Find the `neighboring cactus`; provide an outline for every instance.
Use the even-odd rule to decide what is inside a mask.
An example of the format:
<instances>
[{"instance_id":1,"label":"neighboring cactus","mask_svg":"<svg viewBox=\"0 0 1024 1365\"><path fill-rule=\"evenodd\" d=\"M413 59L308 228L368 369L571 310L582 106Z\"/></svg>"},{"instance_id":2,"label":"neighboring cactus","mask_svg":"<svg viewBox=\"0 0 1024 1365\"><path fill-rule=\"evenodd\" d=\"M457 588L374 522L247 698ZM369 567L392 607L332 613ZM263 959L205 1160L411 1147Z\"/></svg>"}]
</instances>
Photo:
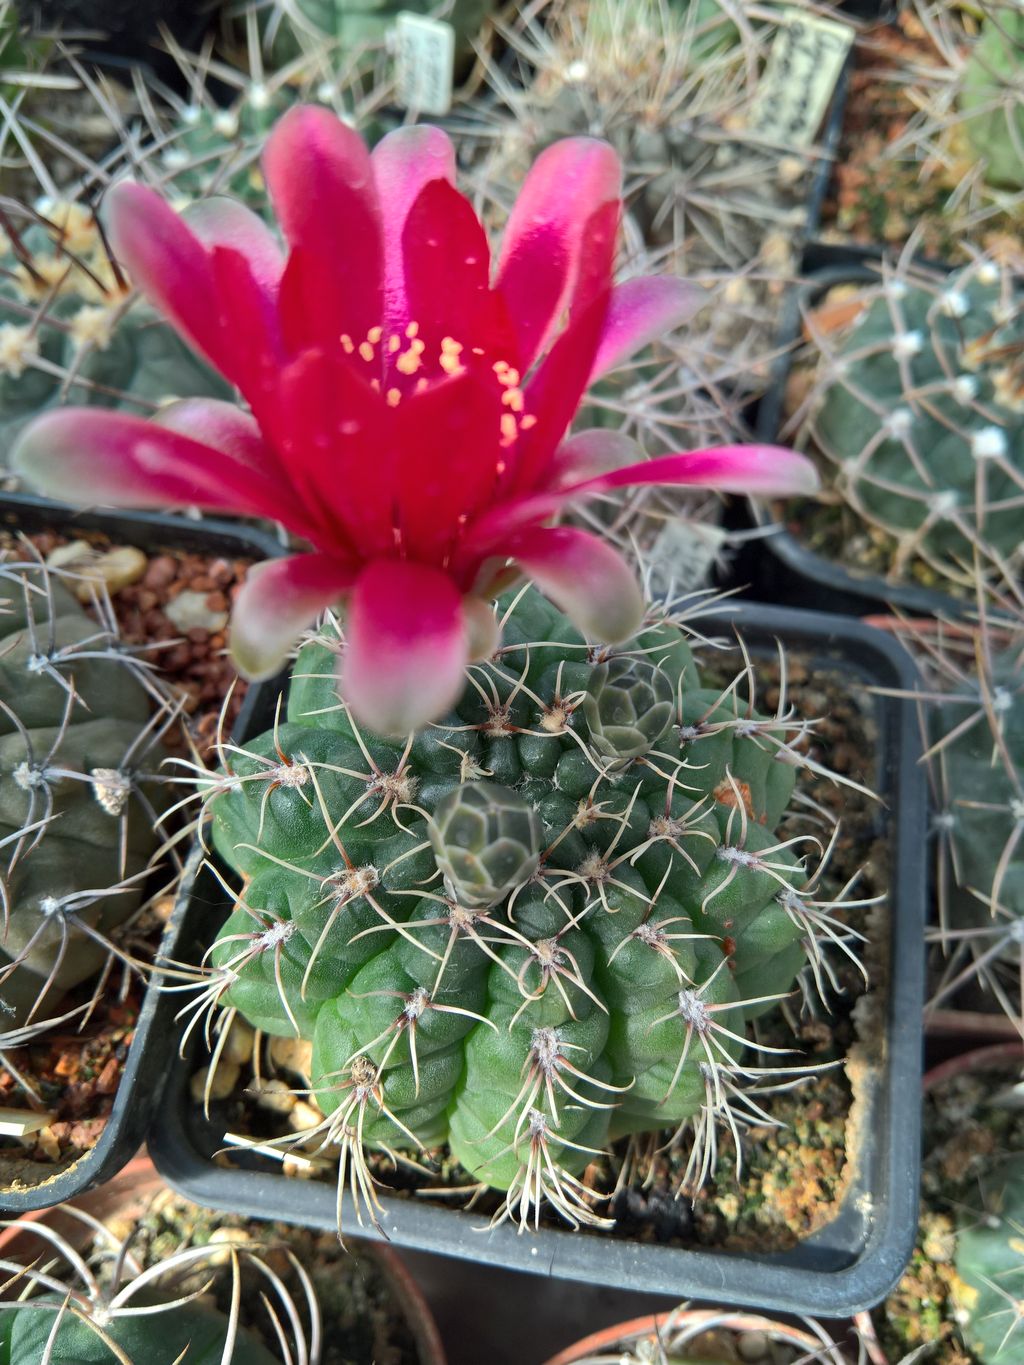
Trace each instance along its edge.
<instances>
[{"instance_id":1,"label":"neighboring cactus","mask_svg":"<svg viewBox=\"0 0 1024 1365\"><path fill-rule=\"evenodd\" d=\"M310 1278L291 1251L286 1252L289 1268L302 1293L297 1303L278 1267L265 1263L264 1247L236 1240L183 1248L142 1266L130 1241L122 1243L100 1224L71 1205L58 1209L73 1227L83 1222L95 1232L94 1249L84 1255L55 1229L41 1223L26 1224L23 1237L38 1236L38 1252L45 1266L0 1260L6 1281L0 1296L0 1356L7 1365L39 1365L43 1360L69 1365L237 1365L279 1365L282 1356L267 1347L242 1319L242 1269L257 1269L249 1302L262 1298L268 1316L266 1331L288 1360L318 1365L321 1317ZM231 1306L226 1314L204 1300L219 1277L231 1279Z\"/></svg>"},{"instance_id":2,"label":"neighboring cactus","mask_svg":"<svg viewBox=\"0 0 1024 1365\"><path fill-rule=\"evenodd\" d=\"M947 961L931 1004L942 1004L976 977L1024 1034L1020 986L1024 944L1024 614L1004 598L981 612L979 623L934 624L925 629L908 629L900 633L922 670L925 682L919 701L927 740L938 863L936 879L940 922L930 936L944 949Z\"/></svg>"},{"instance_id":3,"label":"neighboring cactus","mask_svg":"<svg viewBox=\"0 0 1024 1365\"><path fill-rule=\"evenodd\" d=\"M1024 1244L1020 1238L1024 1224L1024 1158L1017 1156L1002 1163L984 1178L984 1208L980 1215L967 1208L960 1210L956 1244L956 1268L958 1277L954 1291L960 1326L966 1343L981 1365L1018 1365L1024 1342L1024 1301L1021 1294L1024 1275Z\"/></svg>"},{"instance_id":4,"label":"neighboring cactus","mask_svg":"<svg viewBox=\"0 0 1024 1365\"><path fill-rule=\"evenodd\" d=\"M1022 297L1009 272L984 259L942 280L908 280L896 271L863 294L864 307L855 324L834 349L826 337L815 338L822 351L807 424L800 435L836 464L835 488L858 514L896 539L891 575L899 578L917 557L948 581L970 587L976 552L983 572L1019 560L1024 509L1024 311Z\"/></svg>"},{"instance_id":5,"label":"neighboring cactus","mask_svg":"<svg viewBox=\"0 0 1024 1365\"><path fill-rule=\"evenodd\" d=\"M804 723L759 716L744 699L746 674L722 692L702 686L680 629L661 618L623 649L591 651L565 617L532 589L499 604L505 642L490 663L472 666L457 712L403 744L359 733L334 686L339 633L331 623L301 649L292 674L286 718L243 748L229 750L229 770L200 780L218 853L244 879L235 907L210 952L194 1020L223 1003L271 1034L300 1035L313 1041L313 1091L327 1119L311 1134L342 1149L341 1177L372 1214L376 1197L362 1148L449 1145L474 1177L507 1193L502 1216L532 1222L544 1196L572 1224L598 1221L579 1174L595 1152L619 1135L681 1125L709 1110L736 1131L728 1093L753 1071L744 1054L746 1024L788 993L811 954L823 900L800 897L807 880L795 838L778 830L793 790ZM699 1142L714 1143L713 1124L700 1126Z\"/></svg>"},{"instance_id":6,"label":"neighboring cactus","mask_svg":"<svg viewBox=\"0 0 1024 1365\"><path fill-rule=\"evenodd\" d=\"M985 10L980 36L974 44L960 77L957 99L963 118L963 126L972 149L983 162L985 179L993 186L1011 190L1024 190L1024 10L1015 0L1011 5L991 5Z\"/></svg>"},{"instance_id":7,"label":"neighboring cactus","mask_svg":"<svg viewBox=\"0 0 1024 1365\"><path fill-rule=\"evenodd\" d=\"M116 945L117 928L129 921L143 900L145 874L160 835L153 827L161 802L144 766L159 762L160 737L176 715L146 676L147 667L121 648L112 622L90 620L71 591L75 581L33 560L0 562L0 843L6 863L2 876L3 926L0 953L0 1007L10 1024L29 1023L68 988L99 973L114 955L131 965L132 958Z\"/></svg>"}]
</instances>

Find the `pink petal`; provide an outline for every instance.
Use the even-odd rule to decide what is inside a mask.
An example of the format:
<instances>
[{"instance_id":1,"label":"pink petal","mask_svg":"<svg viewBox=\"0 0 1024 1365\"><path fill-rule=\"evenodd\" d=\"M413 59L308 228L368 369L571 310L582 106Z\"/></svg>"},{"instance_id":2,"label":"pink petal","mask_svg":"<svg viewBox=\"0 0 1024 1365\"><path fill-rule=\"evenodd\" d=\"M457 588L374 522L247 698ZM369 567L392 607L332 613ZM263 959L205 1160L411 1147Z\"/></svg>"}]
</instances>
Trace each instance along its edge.
<instances>
[{"instance_id":1,"label":"pink petal","mask_svg":"<svg viewBox=\"0 0 1024 1365\"><path fill-rule=\"evenodd\" d=\"M569 323L527 384L525 391L526 412L534 419L534 425L520 434L516 442L514 470L509 486L518 494L525 494L548 480L553 457L577 411L587 386L604 323L610 290L605 293L582 311L570 316Z\"/></svg>"},{"instance_id":2,"label":"pink petal","mask_svg":"<svg viewBox=\"0 0 1024 1365\"><path fill-rule=\"evenodd\" d=\"M233 429L230 446L223 451L180 434L172 428L119 412L66 408L43 414L21 433L10 455L11 465L38 490L67 502L150 508L194 505L205 509L279 520L304 535L309 521L287 487L259 468L259 450Z\"/></svg>"},{"instance_id":3,"label":"pink petal","mask_svg":"<svg viewBox=\"0 0 1024 1365\"><path fill-rule=\"evenodd\" d=\"M488 352L487 366L496 358L514 364L516 341L502 295L490 291L490 250L486 234L469 201L445 180L434 180L425 187L409 210L402 240L408 321L415 321L429 352L439 353L442 338L449 336L463 345L462 363L472 362L473 345Z\"/></svg>"},{"instance_id":4,"label":"pink petal","mask_svg":"<svg viewBox=\"0 0 1024 1365\"><path fill-rule=\"evenodd\" d=\"M327 532L327 538L313 537L321 548L352 552L354 546L363 558L389 553L393 546L394 491L396 460L390 429L393 414L375 391L349 366L334 364L334 358L317 349L302 353L279 374L275 398L259 416L305 506L315 510Z\"/></svg>"},{"instance_id":5,"label":"pink petal","mask_svg":"<svg viewBox=\"0 0 1024 1365\"><path fill-rule=\"evenodd\" d=\"M396 493L402 553L428 561L440 559L458 535L459 517L473 515L492 498L500 479L499 466L503 453L498 444L500 418L503 411L497 384L481 384L470 371L401 401L392 413L393 442L400 459Z\"/></svg>"},{"instance_id":6,"label":"pink petal","mask_svg":"<svg viewBox=\"0 0 1024 1365\"><path fill-rule=\"evenodd\" d=\"M384 321L386 334L402 329L411 318L406 301L402 238L409 211L424 187L433 179L455 183L455 153L450 138L440 129L423 124L396 129L381 139L371 154L371 163L382 214L384 273Z\"/></svg>"},{"instance_id":7,"label":"pink petal","mask_svg":"<svg viewBox=\"0 0 1024 1365\"><path fill-rule=\"evenodd\" d=\"M498 505L468 527L455 561L459 570L497 551L513 533L552 518L565 504L609 488L653 484L697 486L728 493L762 493L778 497L811 495L819 488L819 478L813 463L806 457L783 447L756 445L718 447L668 455Z\"/></svg>"},{"instance_id":8,"label":"pink petal","mask_svg":"<svg viewBox=\"0 0 1024 1365\"><path fill-rule=\"evenodd\" d=\"M182 214L184 221L200 241L210 250L220 247L240 253L248 262L254 279L269 296L275 295L284 267L284 256L276 237L264 221L239 201L225 197L215 196L189 205Z\"/></svg>"},{"instance_id":9,"label":"pink petal","mask_svg":"<svg viewBox=\"0 0 1024 1365\"><path fill-rule=\"evenodd\" d=\"M273 402L277 376L285 360L275 295L264 290L255 276L250 258L234 248L220 246L213 248L211 261L218 301L231 332L231 377L258 413L262 403Z\"/></svg>"},{"instance_id":10,"label":"pink petal","mask_svg":"<svg viewBox=\"0 0 1024 1365\"><path fill-rule=\"evenodd\" d=\"M672 276L631 279L612 289L607 316L591 375L590 382L626 361L638 350L686 322L706 301L707 293L698 286Z\"/></svg>"},{"instance_id":11,"label":"pink petal","mask_svg":"<svg viewBox=\"0 0 1024 1365\"><path fill-rule=\"evenodd\" d=\"M575 290L585 252L585 227L594 213L609 202L619 203L622 171L616 153L609 144L592 138L569 138L551 145L535 160L511 212L505 231L496 284L507 300L518 331L520 368L525 371L547 344Z\"/></svg>"},{"instance_id":12,"label":"pink petal","mask_svg":"<svg viewBox=\"0 0 1024 1365\"><path fill-rule=\"evenodd\" d=\"M240 672L252 681L268 678L277 672L306 629L312 625L323 610L336 605L355 579L356 569L322 554L303 554L258 564L251 569L234 603L230 628L230 646L233 659Z\"/></svg>"},{"instance_id":13,"label":"pink petal","mask_svg":"<svg viewBox=\"0 0 1024 1365\"><path fill-rule=\"evenodd\" d=\"M296 105L277 122L267 142L263 160L264 173L277 216L293 253L282 282L282 308L291 296L290 316L296 323L304 310L309 310L308 330L303 335L306 344L328 344L347 331L358 344L370 329L381 322L383 267L380 209L369 154L361 137L325 108ZM300 338L292 334L292 349L298 349Z\"/></svg>"},{"instance_id":14,"label":"pink petal","mask_svg":"<svg viewBox=\"0 0 1024 1365\"><path fill-rule=\"evenodd\" d=\"M188 340L231 379L230 345L222 330L211 263L206 247L184 222L153 190L127 181L112 187L105 199L111 244L117 258L128 268L132 281Z\"/></svg>"},{"instance_id":15,"label":"pink petal","mask_svg":"<svg viewBox=\"0 0 1024 1365\"><path fill-rule=\"evenodd\" d=\"M639 445L620 431L600 428L595 428L579 432L561 443L552 460L547 485L553 489L573 485L589 478L641 462L644 455Z\"/></svg>"},{"instance_id":16,"label":"pink petal","mask_svg":"<svg viewBox=\"0 0 1024 1365\"><path fill-rule=\"evenodd\" d=\"M410 561L377 560L362 571L351 594L345 630L346 644L342 662L341 693L359 723L384 736L404 735L446 714L463 690L468 641L461 596L451 579L438 569Z\"/></svg>"},{"instance_id":17,"label":"pink petal","mask_svg":"<svg viewBox=\"0 0 1024 1365\"><path fill-rule=\"evenodd\" d=\"M643 620L644 608L642 593L632 570L619 553L608 544L585 531L570 527L532 528L509 540L507 551L545 595L564 611L585 636L611 643L619 643L635 635Z\"/></svg>"}]
</instances>

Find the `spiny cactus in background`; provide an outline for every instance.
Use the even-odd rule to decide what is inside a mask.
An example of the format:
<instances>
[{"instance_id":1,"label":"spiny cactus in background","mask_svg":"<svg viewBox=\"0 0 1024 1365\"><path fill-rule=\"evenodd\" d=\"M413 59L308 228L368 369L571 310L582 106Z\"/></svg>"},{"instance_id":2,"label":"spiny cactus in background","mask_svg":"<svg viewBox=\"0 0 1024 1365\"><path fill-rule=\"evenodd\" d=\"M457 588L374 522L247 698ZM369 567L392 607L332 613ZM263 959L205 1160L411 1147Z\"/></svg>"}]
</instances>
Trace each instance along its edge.
<instances>
[{"instance_id":1,"label":"spiny cactus in background","mask_svg":"<svg viewBox=\"0 0 1024 1365\"><path fill-rule=\"evenodd\" d=\"M1024 10L1016 3L985 6L980 36L972 47L962 73L957 100L963 116L963 126L972 149L982 161L984 177L991 185L1011 190L1024 190Z\"/></svg>"},{"instance_id":2,"label":"spiny cactus in background","mask_svg":"<svg viewBox=\"0 0 1024 1365\"><path fill-rule=\"evenodd\" d=\"M483 152L478 177L500 215L508 190L539 150L562 136L589 134L609 139L624 161L627 189L626 252L660 252L665 267L709 287L708 303L695 323L701 346L679 350L676 366L700 368L709 386L725 382L745 393L757 392L767 380L783 285L798 269L799 241L817 157L756 132L751 123L759 77L779 27L766 9L738 23L736 6L667 4L654 0L554 0L537 15L498 29L520 61L525 84L510 82L500 70L490 71L496 101L467 112L459 127L467 141L478 134Z\"/></svg>"},{"instance_id":3,"label":"spiny cactus in background","mask_svg":"<svg viewBox=\"0 0 1024 1365\"><path fill-rule=\"evenodd\" d=\"M621 1134L694 1126L693 1152L685 1183L692 1192L713 1166L716 1125L758 1122L732 1101L758 1069L755 1054L779 1051L748 1040L745 1026L787 995L810 957L816 967L837 922L803 865L817 840L784 832L807 726L791 717L783 694L773 718L755 712L748 669L721 691L702 685L683 633L664 614L621 650L590 648L563 615L532 589L497 604L505 642L489 663L472 666L456 713L402 744L359 732L335 688L340 631L332 620L299 651L284 718L245 747L227 746L223 773L199 777L216 851L243 880L191 1007L192 1021L229 1023L236 1011L267 1033L312 1039L312 1089L326 1119L297 1140L341 1149L339 1182L375 1219L376 1194L363 1149L449 1146L475 1178L507 1194L500 1217L532 1222L546 1198L571 1225L600 1222L580 1174L592 1156Z\"/></svg>"},{"instance_id":4,"label":"spiny cactus in background","mask_svg":"<svg viewBox=\"0 0 1024 1365\"><path fill-rule=\"evenodd\" d=\"M25 214L27 228L4 216L10 250L0 260L0 455L2 459L22 426L43 410L69 400L149 414L171 397L229 397L229 387L142 301L131 297L128 279L110 257L92 212L80 203L59 202Z\"/></svg>"},{"instance_id":5,"label":"spiny cactus in background","mask_svg":"<svg viewBox=\"0 0 1024 1365\"><path fill-rule=\"evenodd\" d=\"M160 739L176 716L141 663L121 648L107 603L99 622L88 617L73 592L83 581L48 568L36 559L10 556L0 564L0 845L5 863L0 884L4 920L0 951L0 1004L7 1026L32 1023L70 987L97 975L116 958L130 967L134 961L118 940L143 902L146 871L159 838L153 827L162 804L148 767L159 765Z\"/></svg>"},{"instance_id":6,"label":"spiny cactus in background","mask_svg":"<svg viewBox=\"0 0 1024 1365\"><path fill-rule=\"evenodd\" d=\"M863 291L863 308L854 325L836 345L827 335L814 337L821 356L798 443L810 443L836 464L835 488L858 514L896 539L890 576L901 577L916 557L949 582L971 588L976 553L984 574L1020 565L1024 488L1024 298L1012 274L984 259L945 278L907 277L900 271L886 272L882 282Z\"/></svg>"},{"instance_id":7,"label":"spiny cactus in background","mask_svg":"<svg viewBox=\"0 0 1024 1365\"><path fill-rule=\"evenodd\" d=\"M1024 1275L1024 1245L1020 1236L1024 1225L1024 1158L1017 1156L1000 1163L984 1180L984 1208L979 1214L968 1208L960 1210L956 1244L956 1280L954 1289L959 1321L964 1339L981 1365L1014 1365L1020 1361L1024 1332L1021 1282Z\"/></svg>"},{"instance_id":8,"label":"spiny cactus in background","mask_svg":"<svg viewBox=\"0 0 1024 1365\"><path fill-rule=\"evenodd\" d=\"M1024 607L1008 593L980 611L978 622L930 623L924 628L903 627L897 632L914 655L925 681L918 701L926 737L938 864L936 876L940 922L930 936L946 953L945 967L931 1005L943 1004L976 979L997 1001L1024 1036L1020 983L1024 948Z\"/></svg>"},{"instance_id":9,"label":"spiny cactus in background","mask_svg":"<svg viewBox=\"0 0 1024 1365\"><path fill-rule=\"evenodd\" d=\"M122 1242L100 1224L69 1206L59 1208L64 1217L87 1224L95 1235L93 1249L83 1254L56 1230L37 1222L25 1226L24 1237L38 1236L38 1251L46 1267L0 1259L6 1282L0 1293L0 1353L6 1365L38 1365L43 1360L89 1365L112 1365L129 1361L157 1365L278 1365L282 1357L299 1365L318 1365L322 1331L321 1314L310 1277L290 1250L285 1251L289 1269L285 1275L297 1283L298 1293L290 1290L280 1269L261 1258L262 1247L235 1242L186 1247L148 1264L139 1260L130 1241ZM244 1303L256 1303L258 1293L266 1308L265 1335L276 1347L270 1350L246 1322L241 1322L243 1274L248 1269L254 1284ZM207 1296L219 1278L231 1281L231 1305L227 1314L210 1305Z\"/></svg>"}]
</instances>

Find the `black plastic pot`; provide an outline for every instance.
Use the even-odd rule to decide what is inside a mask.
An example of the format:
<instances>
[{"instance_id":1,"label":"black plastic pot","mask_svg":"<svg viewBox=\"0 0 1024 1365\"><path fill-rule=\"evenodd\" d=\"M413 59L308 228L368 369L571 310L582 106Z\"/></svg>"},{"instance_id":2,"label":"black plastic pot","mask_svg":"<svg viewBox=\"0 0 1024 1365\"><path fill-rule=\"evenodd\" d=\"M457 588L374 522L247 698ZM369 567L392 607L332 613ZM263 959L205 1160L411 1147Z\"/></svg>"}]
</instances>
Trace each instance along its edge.
<instances>
[{"instance_id":1,"label":"black plastic pot","mask_svg":"<svg viewBox=\"0 0 1024 1365\"><path fill-rule=\"evenodd\" d=\"M733 530L764 528L763 534L743 539L722 576L721 586L741 588L753 583L758 598L814 610L857 616L884 614L895 607L910 615L961 616L969 605L945 593L918 585L892 582L878 575L856 573L812 551L783 526L773 526L773 510L759 499L750 499L746 505L734 504L725 522ZM788 444L783 432L786 386L801 333L803 315L836 286L850 283L865 284L879 280L878 252L853 250L846 261L815 271L787 300L778 341L779 358L775 364L769 388L758 405L755 428L756 440L771 444Z\"/></svg>"},{"instance_id":2,"label":"black plastic pot","mask_svg":"<svg viewBox=\"0 0 1024 1365\"><path fill-rule=\"evenodd\" d=\"M384 1227L392 1243L510 1269L653 1294L744 1304L773 1311L846 1315L880 1300L896 1281L912 1249L917 1219L919 1104L924 967L926 796L917 725L911 704L894 697L865 694L877 731L878 835L891 847L890 979L879 1002L886 1024L877 1066L868 1068L856 1169L835 1221L789 1251L760 1255L681 1249L553 1228L521 1235L509 1224L487 1231L486 1220L472 1213L382 1193ZM272 1160L235 1151L225 1165L223 1133L191 1100L189 1080L200 1059L191 1054L173 1063L148 1143L153 1160L170 1185L200 1204L328 1229L336 1227L335 1185L289 1179ZM701 630L729 634L737 623L750 648L764 655L774 655L776 638L810 658L810 668L840 672L853 686L913 689L916 675L904 651L883 633L841 618L742 604L736 612L701 619ZM198 878L173 951L177 959L197 961L230 910L210 871ZM345 1229L358 1234L346 1194ZM370 1226L357 1235L377 1236Z\"/></svg>"},{"instance_id":3,"label":"black plastic pot","mask_svg":"<svg viewBox=\"0 0 1024 1365\"><path fill-rule=\"evenodd\" d=\"M852 49L844 63L825 117L819 145L823 154L815 173L807 203L807 212L803 235L804 241L809 243L815 236L820 226L822 210L829 186L840 143L853 62Z\"/></svg>"},{"instance_id":4,"label":"black plastic pot","mask_svg":"<svg viewBox=\"0 0 1024 1365\"><path fill-rule=\"evenodd\" d=\"M110 1114L97 1144L69 1166L36 1183L8 1173L9 1166L25 1166L0 1153L0 1213L11 1215L43 1208L71 1199L114 1176L133 1156L143 1141L159 1091L159 1083L173 1050L175 1002L178 998L147 989ZM253 528L215 520L193 521L160 513L133 513L109 511L79 512L62 504L31 495L9 494L0 496L0 525L30 533L50 529L73 535L77 532L103 532L116 543L129 544L150 552L187 552L260 560L280 556L283 547L269 535ZM179 936L180 921L193 901L192 885L199 856L194 855L187 865L174 911L161 941L161 953L168 953ZM254 714L262 705L259 687L252 687L238 717L238 727L252 727Z\"/></svg>"}]
</instances>

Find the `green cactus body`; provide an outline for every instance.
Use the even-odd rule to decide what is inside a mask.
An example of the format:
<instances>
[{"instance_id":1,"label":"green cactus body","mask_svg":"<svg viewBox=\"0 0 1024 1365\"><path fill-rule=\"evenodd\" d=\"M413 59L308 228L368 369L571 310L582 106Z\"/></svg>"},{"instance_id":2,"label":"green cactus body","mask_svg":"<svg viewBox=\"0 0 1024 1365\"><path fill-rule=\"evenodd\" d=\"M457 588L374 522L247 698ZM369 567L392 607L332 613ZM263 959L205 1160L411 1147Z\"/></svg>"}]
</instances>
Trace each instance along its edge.
<instances>
[{"instance_id":1,"label":"green cactus body","mask_svg":"<svg viewBox=\"0 0 1024 1365\"><path fill-rule=\"evenodd\" d=\"M43 1006L43 996L56 995L99 971L110 953L103 938L137 909L143 896L139 883L129 880L144 871L159 838L152 825L157 795L138 775L134 766L150 760L146 732L154 708L131 658L117 650L117 641L90 619L58 577L39 566L0 565L0 837L5 855L6 931L0 951L0 994L6 1018L20 1021Z\"/></svg>"},{"instance_id":2,"label":"green cactus body","mask_svg":"<svg viewBox=\"0 0 1024 1365\"><path fill-rule=\"evenodd\" d=\"M137 1317L121 1316L102 1326L102 1337L87 1319L65 1315L53 1338L54 1314L41 1309L30 1312L0 1309L0 1358L4 1365L36 1365L45 1358L76 1365L117 1365L125 1360L151 1365L222 1365L225 1346L232 1329L226 1316L199 1303L185 1303L171 1310L159 1308L158 1301L150 1301L152 1311ZM278 1365L279 1359L243 1327L239 1327L229 1359L232 1365ZM55 1312L65 1300L54 1296L39 1296L33 1304L53 1303Z\"/></svg>"},{"instance_id":3,"label":"green cactus body","mask_svg":"<svg viewBox=\"0 0 1024 1365\"><path fill-rule=\"evenodd\" d=\"M994 186L1012 190L1024 189L1024 12L1017 4L996 9L984 19L980 36L973 47L964 69L958 100L967 137L972 149L984 162L986 180Z\"/></svg>"},{"instance_id":4,"label":"green cactus body","mask_svg":"<svg viewBox=\"0 0 1024 1365\"><path fill-rule=\"evenodd\" d=\"M623 649L595 656L561 613L531 589L512 606L503 601L504 645L493 661L476 667L455 713L403 745L357 734L334 684L338 640L327 632L302 648L292 675L286 719L246 747L210 788L214 847L244 881L237 905L212 950L212 964L229 986L222 999L271 1034L301 1034L313 1042L313 1090L337 1140L405 1148L447 1143L476 1178L507 1191L546 1153L571 1179L612 1136L678 1125L706 1105L710 1080L742 1052L745 1023L790 989L804 961L803 929L785 907L805 878L799 858L775 831L793 792L795 770L765 734L781 735L736 698L701 686L691 654L677 627L654 625ZM618 679L631 743L605 747L617 710L604 711Z\"/></svg>"},{"instance_id":5,"label":"green cactus body","mask_svg":"<svg viewBox=\"0 0 1024 1365\"><path fill-rule=\"evenodd\" d=\"M980 1216L964 1209L956 1241L956 1269L959 1281L954 1288L963 1338L982 1365L1016 1365L1021 1359L1024 1340L1024 1316L1021 1309L1021 1282L1024 1275L1024 1242L1020 1236L1024 1223L1024 1163L1019 1157L1003 1163L985 1181L985 1212Z\"/></svg>"},{"instance_id":6,"label":"green cactus body","mask_svg":"<svg viewBox=\"0 0 1024 1365\"><path fill-rule=\"evenodd\" d=\"M32 269L6 258L12 276L0 283L0 457L10 447L21 428L43 410L66 401L112 407L146 415L169 398L196 397L230 398L231 388L179 338L175 331L139 299L127 306L125 293L115 277L89 214L80 206L64 204L51 211L55 222L65 221L67 247L85 267L77 266L43 229L36 225L20 236ZM24 321L24 315L41 308L39 324Z\"/></svg>"},{"instance_id":7,"label":"green cactus body","mask_svg":"<svg viewBox=\"0 0 1024 1365\"><path fill-rule=\"evenodd\" d=\"M998 961L1005 961L1010 982L1019 979L1019 961L1024 943L1024 842L1019 837L1024 818L1024 693L1020 649L1024 639L1019 632L1009 648L995 649L1000 632L994 628L983 687L974 679L963 680L953 696L932 703L929 710L929 733L936 750L932 762L941 809L935 821L948 846L950 867L946 904L947 927L959 936L976 937L977 954L991 958L999 934L1006 937Z\"/></svg>"},{"instance_id":8,"label":"green cactus body","mask_svg":"<svg viewBox=\"0 0 1024 1365\"><path fill-rule=\"evenodd\" d=\"M837 488L856 510L899 540L894 573L910 555L920 555L952 578L962 578L977 549L984 560L1011 559L1020 550L1021 489L1024 484L1024 311L1010 281L993 262L983 262L951 276L940 288L912 285L895 277L883 284L837 351L820 363L820 402L810 424L815 444L838 465Z\"/></svg>"}]
</instances>

